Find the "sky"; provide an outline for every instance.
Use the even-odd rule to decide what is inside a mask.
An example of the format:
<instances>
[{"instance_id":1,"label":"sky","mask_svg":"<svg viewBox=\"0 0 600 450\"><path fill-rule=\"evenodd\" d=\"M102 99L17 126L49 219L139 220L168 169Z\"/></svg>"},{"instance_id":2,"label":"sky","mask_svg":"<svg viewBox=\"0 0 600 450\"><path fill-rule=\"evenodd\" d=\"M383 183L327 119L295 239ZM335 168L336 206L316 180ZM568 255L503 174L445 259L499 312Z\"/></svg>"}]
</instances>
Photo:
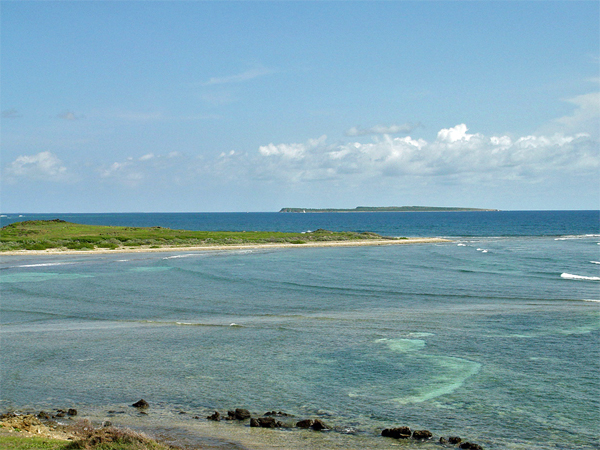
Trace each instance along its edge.
<instances>
[{"instance_id":1,"label":"sky","mask_svg":"<svg viewBox=\"0 0 600 450\"><path fill-rule=\"evenodd\" d=\"M418 205L493 208L508 210L600 209L600 2L594 1L238 1L0 1L0 110L0 209L1 213L182 212L277 211L284 207L327 208Z\"/></svg>"}]
</instances>

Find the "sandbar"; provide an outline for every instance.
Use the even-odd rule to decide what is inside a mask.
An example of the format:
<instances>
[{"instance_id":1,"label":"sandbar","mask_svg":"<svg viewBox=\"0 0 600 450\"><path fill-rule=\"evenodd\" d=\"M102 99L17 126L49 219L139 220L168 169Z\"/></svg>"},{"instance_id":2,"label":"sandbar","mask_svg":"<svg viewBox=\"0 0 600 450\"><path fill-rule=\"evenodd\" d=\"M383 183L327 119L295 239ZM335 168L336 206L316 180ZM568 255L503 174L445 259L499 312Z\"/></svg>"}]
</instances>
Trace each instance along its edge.
<instances>
[{"instance_id":1,"label":"sandbar","mask_svg":"<svg viewBox=\"0 0 600 450\"><path fill-rule=\"evenodd\" d=\"M163 246L156 248L151 248L150 246L128 247L120 247L113 249L99 248L91 249L75 250L54 248L43 250L26 250L4 251L0 252L0 256L9 256L66 255L104 254L121 253L177 252L206 251L247 250L261 250L291 248L340 247L379 246L414 244L441 243L451 242L450 240L441 238L432 238L417 237L413 238L393 239L374 239L339 241L320 241L306 242L301 244L285 243L236 244L224 245L182 246Z\"/></svg>"}]
</instances>

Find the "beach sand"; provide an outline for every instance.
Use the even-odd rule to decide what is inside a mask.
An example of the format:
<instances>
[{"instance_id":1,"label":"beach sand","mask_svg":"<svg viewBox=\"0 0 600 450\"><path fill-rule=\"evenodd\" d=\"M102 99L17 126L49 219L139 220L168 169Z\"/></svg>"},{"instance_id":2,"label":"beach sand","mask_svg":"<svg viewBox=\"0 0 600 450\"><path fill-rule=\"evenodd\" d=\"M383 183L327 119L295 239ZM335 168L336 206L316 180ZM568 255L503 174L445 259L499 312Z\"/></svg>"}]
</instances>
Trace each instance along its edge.
<instances>
[{"instance_id":1,"label":"beach sand","mask_svg":"<svg viewBox=\"0 0 600 450\"><path fill-rule=\"evenodd\" d=\"M437 243L451 242L447 239L437 238L408 238L404 239L374 239L342 241L330 241L308 242L302 244L282 243L243 244L221 245L187 246L150 248L149 246L131 247L121 247L114 249L108 249L102 248L78 250L58 249L5 251L0 252L0 256L4 255L11 256L22 255L22 256L45 255L71 255L94 254L129 253L162 252L216 251L257 249L257 250L291 248L340 247L349 247L395 245Z\"/></svg>"}]
</instances>

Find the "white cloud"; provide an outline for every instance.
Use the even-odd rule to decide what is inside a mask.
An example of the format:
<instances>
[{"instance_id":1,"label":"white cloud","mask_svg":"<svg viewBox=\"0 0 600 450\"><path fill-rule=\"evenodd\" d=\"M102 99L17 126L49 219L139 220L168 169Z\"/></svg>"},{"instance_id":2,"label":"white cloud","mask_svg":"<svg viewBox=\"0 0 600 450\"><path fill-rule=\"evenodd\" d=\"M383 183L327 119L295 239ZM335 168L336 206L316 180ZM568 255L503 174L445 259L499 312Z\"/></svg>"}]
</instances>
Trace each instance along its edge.
<instances>
[{"instance_id":1,"label":"white cloud","mask_svg":"<svg viewBox=\"0 0 600 450\"><path fill-rule=\"evenodd\" d=\"M68 177L67 169L59 158L48 150L34 155L25 155L17 157L7 168L5 172L9 179L13 181L18 178L49 181L66 181Z\"/></svg>"},{"instance_id":2,"label":"white cloud","mask_svg":"<svg viewBox=\"0 0 600 450\"><path fill-rule=\"evenodd\" d=\"M194 169L194 164L187 158L178 151L171 151L165 155L150 153L145 154L139 157L128 157L121 161L116 161L110 164L96 169L97 174L106 182L110 182L124 185L129 187L133 187L163 184L168 184L176 180L181 180Z\"/></svg>"},{"instance_id":3,"label":"white cloud","mask_svg":"<svg viewBox=\"0 0 600 450\"><path fill-rule=\"evenodd\" d=\"M447 129L443 129L438 132L437 139L441 141L451 142L449 143L460 141L469 141L474 135L466 133L468 129L465 124L460 124L452 128Z\"/></svg>"},{"instance_id":4,"label":"white cloud","mask_svg":"<svg viewBox=\"0 0 600 450\"><path fill-rule=\"evenodd\" d=\"M600 135L600 92L593 92L565 100L577 107L571 115L565 116L558 119L554 122L559 128L561 132L568 133L577 133L583 130L597 139Z\"/></svg>"},{"instance_id":5,"label":"white cloud","mask_svg":"<svg viewBox=\"0 0 600 450\"><path fill-rule=\"evenodd\" d=\"M250 80L267 75L268 75L274 72L270 69L262 67L251 69L241 73L233 75L220 77L212 77L207 81L201 84L205 86L224 84L238 83Z\"/></svg>"},{"instance_id":6,"label":"white cloud","mask_svg":"<svg viewBox=\"0 0 600 450\"><path fill-rule=\"evenodd\" d=\"M398 125L396 124L388 126L382 125L376 125L371 128L365 129L358 127L353 127L349 129L345 132L346 136L355 136L374 135L393 134L397 134L401 133L404 134L409 133L415 129L419 125L407 124Z\"/></svg>"},{"instance_id":7,"label":"white cloud","mask_svg":"<svg viewBox=\"0 0 600 450\"><path fill-rule=\"evenodd\" d=\"M412 176L417 177L448 177L468 183L488 179L521 179L535 181L559 173L596 172L600 166L599 144L586 133L571 135L556 133L550 136L525 136L514 140L508 136L485 136L477 133L469 134L466 124L460 124L454 127L440 130L435 141L429 142L408 136L393 138L389 136L366 143L354 142L338 144L327 144L325 136L302 144L270 144L259 148L256 165L260 178L285 179L296 181L322 179L341 179L349 176L366 180L383 176L390 177Z\"/></svg>"}]
</instances>

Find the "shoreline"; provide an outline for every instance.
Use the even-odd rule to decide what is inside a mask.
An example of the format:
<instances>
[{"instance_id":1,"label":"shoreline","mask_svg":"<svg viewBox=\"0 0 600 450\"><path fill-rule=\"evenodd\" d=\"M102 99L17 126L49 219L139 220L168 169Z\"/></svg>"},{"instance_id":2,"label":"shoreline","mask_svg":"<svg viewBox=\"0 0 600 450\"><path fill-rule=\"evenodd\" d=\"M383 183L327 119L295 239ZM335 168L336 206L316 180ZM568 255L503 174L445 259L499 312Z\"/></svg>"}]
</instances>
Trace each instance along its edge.
<instances>
[{"instance_id":1,"label":"shoreline","mask_svg":"<svg viewBox=\"0 0 600 450\"><path fill-rule=\"evenodd\" d=\"M0 252L0 257L7 256L80 255L106 254L123 253L138 253L208 251L245 250L260 250L292 248L344 247L374 246L397 245L415 244L438 243L448 243L452 240L441 238L404 238L402 239L378 239L354 241L324 241L306 242L301 244L285 243L240 244L222 245L214 245L175 247L166 247L152 248L143 246L130 248L126 247L121 247L114 249L97 248L93 249L78 250L60 249L55 248L43 250L22 250L4 251Z\"/></svg>"},{"instance_id":2,"label":"shoreline","mask_svg":"<svg viewBox=\"0 0 600 450\"><path fill-rule=\"evenodd\" d=\"M288 450L360 450L367 448L374 450L385 450L403 443L405 449L436 450L439 446L457 448L462 441L464 449L483 450L481 446L459 436L454 443L449 430L441 433L400 425L395 421L381 428L369 429L357 429L350 425L339 424L334 418L311 414L298 416L281 412L271 411L263 414L237 408L222 414L220 418L214 419L218 412L212 409L200 408L205 411L185 411L170 405L137 407L123 404L116 410L107 410L101 406L87 411L72 409L64 410L53 408L49 410L13 409L0 414L0 437L7 436L21 437L25 439L35 437L60 440L66 442L82 439L82 425L91 430L121 430L126 433L140 433L149 438L172 449L205 450L272 450L284 448ZM205 416L210 411L214 411L213 416Z\"/></svg>"}]
</instances>

